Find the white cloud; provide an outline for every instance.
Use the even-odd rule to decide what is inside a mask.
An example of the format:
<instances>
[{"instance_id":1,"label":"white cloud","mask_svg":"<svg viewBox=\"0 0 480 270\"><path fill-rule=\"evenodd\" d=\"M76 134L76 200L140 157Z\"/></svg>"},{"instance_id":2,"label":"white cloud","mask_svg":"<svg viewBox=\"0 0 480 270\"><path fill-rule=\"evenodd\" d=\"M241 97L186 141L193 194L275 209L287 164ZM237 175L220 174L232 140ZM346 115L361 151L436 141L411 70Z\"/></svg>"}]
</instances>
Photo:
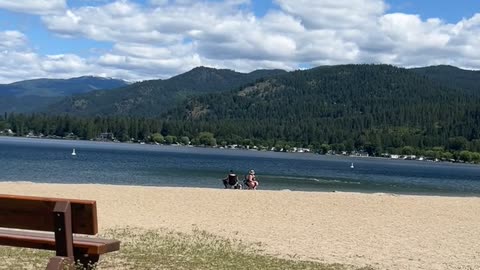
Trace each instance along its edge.
<instances>
[{"instance_id":1,"label":"white cloud","mask_svg":"<svg viewBox=\"0 0 480 270\"><path fill-rule=\"evenodd\" d=\"M264 16L260 22L262 25L262 27L268 31L271 31L279 33L290 34L296 34L300 33L305 32L305 28L302 24L300 20L282 12L269 12Z\"/></svg>"},{"instance_id":2,"label":"white cloud","mask_svg":"<svg viewBox=\"0 0 480 270\"><path fill-rule=\"evenodd\" d=\"M386 44L386 48L381 53L390 55L391 63L407 67L443 64L449 64L467 68L474 68L479 69L480 65L473 66L472 63L478 63L480 59L480 52L474 48L480 46L480 20L477 21L480 15L476 15L469 19L465 19L455 24L446 23L439 19L435 18L423 20L417 15L402 14L397 13L393 14L386 14L379 19L380 32L382 35L377 39Z\"/></svg>"},{"instance_id":3,"label":"white cloud","mask_svg":"<svg viewBox=\"0 0 480 270\"><path fill-rule=\"evenodd\" d=\"M141 78L135 74L130 74L111 68L105 68L99 65L97 60L86 59L73 54L48 55L42 56L35 52L31 47L27 38L23 33L16 31L4 31L0 33L0 64L0 83L9 83L27 79L51 77L52 78L67 78L86 75L97 75L101 74L105 76L139 80Z\"/></svg>"},{"instance_id":4,"label":"white cloud","mask_svg":"<svg viewBox=\"0 0 480 270\"><path fill-rule=\"evenodd\" d=\"M76 55L70 54L62 54L60 55L47 55L41 63L42 69L48 73L63 73L70 70L74 70L76 72L84 72L88 71L88 65L85 60Z\"/></svg>"},{"instance_id":5,"label":"white cloud","mask_svg":"<svg viewBox=\"0 0 480 270\"><path fill-rule=\"evenodd\" d=\"M480 69L480 14L462 20L456 23L448 23L437 18L422 18L417 14L388 13L388 8L384 0L273 0L279 8L268 11L263 17L256 17L251 9L251 0L202 1L182 0L150 0L143 4L126 0L120 0L75 8L65 8L65 1L49 1L49 7L41 11L34 0L28 8L16 2L7 7L7 1L0 0L0 8L42 14L42 22L52 33L64 37L84 38L113 43L112 49L83 58L70 53L55 57L38 55L30 47L25 36L18 31L0 32L0 48L10 54L25 55L24 61L31 60L32 76L40 74L53 76L60 74L67 76L74 71L105 75L113 77L120 76L127 79L146 79L171 76L201 65L249 71L259 68L275 68L296 69L307 66L353 63L385 63L403 66L424 66L432 64L452 64L462 67ZM0 73L0 80L8 80L8 67ZM13 75L16 68L13 64L10 68Z\"/></svg>"},{"instance_id":6,"label":"white cloud","mask_svg":"<svg viewBox=\"0 0 480 270\"><path fill-rule=\"evenodd\" d=\"M3 65L0 65L0 77L2 83L8 83L29 78L39 77L45 74L38 68L37 64L39 61L38 57L36 54L29 52L19 52L11 50L4 50L0 52L0 61Z\"/></svg>"},{"instance_id":7,"label":"white cloud","mask_svg":"<svg viewBox=\"0 0 480 270\"><path fill-rule=\"evenodd\" d=\"M117 69L130 70L134 70L139 73L143 74L147 78L157 78L166 74L170 75L174 72L180 70L185 70L193 68L202 64L202 62L198 54L192 53L191 45L181 45L169 47L164 47L160 48L152 46L147 46L139 44L121 44L115 46L113 52L105 54L100 57L98 64L105 66L113 67Z\"/></svg>"},{"instance_id":8,"label":"white cloud","mask_svg":"<svg viewBox=\"0 0 480 270\"><path fill-rule=\"evenodd\" d=\"M384 13L386 6L382 0L318 0L314 1L308 0L275 0L282 10L299 18L306 27L310 29L340 29L365 27L372 24L372 20Z\"/></svg>"},{"instance_id":9,"label":"white cloud","mask_svg":"<svg viewBox=\"0 0 480 270\"><path fill-rule=\"evenodd\" d=\"M28 50L27 39L23 33L16 31L4 31L0 33L0 63L3 63L0 66L0 82L11 82L23 78L29 78L38 74L35 66L38 62L38 58L36 54Z\"/></svg>"},{"instance_id":10,"label":"white cloud","mask_svg":"<svg viewBox=\"0 0 480 270\"><path fill-rule=\"evenodd\" d=\"M5 32L0 32L0 50L7 50L13 48L24 47L26 44L26 40L27 40L26 36L22 33L17 31L3 31Z\"/></svg>"},{"instance_id":11,"label":"white cloud","mask_svg":"<svg viewBox=\"0 0 480 270\"><path fill-rule=\"evenodd\" d=\"M396 47L413 50L418 49L429 48L444 47L448 44L450 37L449 31L452 27L444 24L438 19L430 19L426 21L422 21L419 16L395 13L396 14L388 14L381 17L379 22L380 28L385 37L395 43Z\"/></svg>"},{"instance_id":12,"label":"white cloud","mask_svg":"<svg viewBox=\"0 0 480 270\"><path fill-rule=\"evenodd\" d=\"M5 0L0 0L0 9L5 9L17 12L44 15L49 14L53 14L63 12L66 8L66 4L65 0Z\"/></svg>"}]
</instances>

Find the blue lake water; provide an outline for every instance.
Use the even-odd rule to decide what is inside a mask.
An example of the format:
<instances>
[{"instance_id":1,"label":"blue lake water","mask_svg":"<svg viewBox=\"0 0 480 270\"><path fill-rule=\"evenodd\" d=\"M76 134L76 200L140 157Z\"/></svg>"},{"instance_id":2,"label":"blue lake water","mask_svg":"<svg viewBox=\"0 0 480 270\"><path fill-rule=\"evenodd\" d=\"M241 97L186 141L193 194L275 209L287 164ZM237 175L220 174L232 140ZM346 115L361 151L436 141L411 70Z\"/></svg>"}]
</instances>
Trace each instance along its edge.
<instances>
[{"instance_id":1,"label":"blue lake water","mask_svg":"<svg viewBox=\"0 0 480 270\"><path fill-rule=\"evenodd\" d=\"M169 146L109 143L81 141L35 139L0 137L0 181L25 181L51 183L94 183L128 185L222 188L221 180L231 168L240 175L246 174L249 169L254 169L260 180L260 189L276 190L327 191L381 192L405 194L428 194L433 195L480 196L480 166L476 165L364 158L343 157L298 153L284 153ZM77 156L71 156L72 148L76 149ZM354 169L349 168L353 161Z\"/></svg>"}]
</instances>

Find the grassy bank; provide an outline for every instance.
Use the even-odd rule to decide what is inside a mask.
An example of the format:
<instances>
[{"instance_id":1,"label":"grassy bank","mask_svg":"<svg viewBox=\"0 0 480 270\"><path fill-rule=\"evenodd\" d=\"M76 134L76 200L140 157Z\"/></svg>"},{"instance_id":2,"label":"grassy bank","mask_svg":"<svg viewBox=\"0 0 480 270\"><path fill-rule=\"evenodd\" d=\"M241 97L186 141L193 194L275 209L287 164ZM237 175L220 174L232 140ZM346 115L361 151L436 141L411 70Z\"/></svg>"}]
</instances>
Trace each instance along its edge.
<instances>
[{"instance_id":1,"label":"grassy bank","mask_svg":"<svg viewBox=\"0 0 480 270\"><path fill-rule=\"evenodd\" d=\"M119 229L107 232L104 237L118 239L122 241L121 251L101 257L97 269L136 269L140 270L151 269L310 269L331 270L360 269L351 266L343 265L329 265L316 262L303 261L294 259L284 259L264 254L260 244L248 244L238 241L221 238L202 231L195 231L190 234L186 234L167 231L147 231L136 229ZM0 264L0 269L44 269L49 258L54 253L27 249L0 247L0 260L5 263ZM360 268L364 270L371 268Z\"/></svg>"}]
</instances>

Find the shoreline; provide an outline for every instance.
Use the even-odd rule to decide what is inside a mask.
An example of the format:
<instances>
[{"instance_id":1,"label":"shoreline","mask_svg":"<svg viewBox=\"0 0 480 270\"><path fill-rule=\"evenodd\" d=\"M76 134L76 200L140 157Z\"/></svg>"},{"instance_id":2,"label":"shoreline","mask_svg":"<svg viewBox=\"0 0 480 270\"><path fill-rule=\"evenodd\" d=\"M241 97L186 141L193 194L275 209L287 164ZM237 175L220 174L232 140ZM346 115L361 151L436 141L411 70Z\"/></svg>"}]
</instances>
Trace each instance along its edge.
<instances>
[{"instance_id":1,"label":"shoreline","mask_svg":"<svg viewBox=\"0 0 480 270\"><path fill-rule=\"evenodd\" d=\"M46 184L18 182L0 182L1 193L24 195L97 200L100 231L116 228L165 229L189 233L195 230L203 230L222 237L240 240L249 243L261 243L260 247L268 254L280 257L364 266L369 265L379 269L429 269L480 269L480 198L394 195L382 193L371 194L340 192L312 192L252 191L238 192L234 190L195 188L124 186L93 184Z\"/></svg>"},{"instance_id":2,"label":"shoreline","mask_svg":"<svg viewBox=\"0 0 480 270\"><path fill-rule=\"evenodd\" d=\"M394 162L435 163L442 164L479 166L480 163L457 162L442 160L435 161L426 159L422 160L415 159L393 158L378 156L367 156L334 154L322 154L311 152L291 152L277 151L253 149L242 148L216 147L211 147L196 145L168 144L159 144L131 142L109 141L90 140L80 139L53 138L35 137L0 135L0 138L10 138L27 140L31 141L40 140L60 142L76 142L101 144L124 145L138 146L167 147L178 148L176 147L203 149L213 149L233 151L247 151L263 153L275 153L290 154L302 156L307 156L309 155L325 157L342 158L359 159L357 160L365 159L393 161Z\"/></svg>"},{"instance_id":3,"label":"shoreline","mask_svg":"<svg viewBox=\"0 0 480 270\"><path fill-rule=\"evenodd\" d=\"M267 192L290 193L313 193L328 194L333 193L342 194L359 194L372 195L391 196L414 197L427 197L450 198L480 198L480 194L447 194L407 193L383 192L371 192L364 190L359 191L325 190L300 190L278 189L263 189L253 190L241 189L243 190L225 189L220 187L216 188L210 187L201 187L179 186L167 186L145 185L116 184L106 183L72 183L50 182L38 182L19 180L20 181L4 180L0 179L0 184L27 184L52 185L75 186L105 186L118 187L141 188L177 189L194 190L231 190L235 192Z\"/></svg>"}]
</instances>

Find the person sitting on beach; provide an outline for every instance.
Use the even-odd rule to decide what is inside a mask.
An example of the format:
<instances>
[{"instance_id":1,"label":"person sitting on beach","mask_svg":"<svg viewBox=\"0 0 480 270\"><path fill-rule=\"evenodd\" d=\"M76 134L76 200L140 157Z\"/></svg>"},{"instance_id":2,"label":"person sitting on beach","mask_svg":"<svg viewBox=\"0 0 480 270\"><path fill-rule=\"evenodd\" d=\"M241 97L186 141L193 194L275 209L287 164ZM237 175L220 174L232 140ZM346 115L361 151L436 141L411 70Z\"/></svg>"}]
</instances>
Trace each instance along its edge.
<instances>
[{"instance_id":1,"label":"person sitting on beach","mask_svg":"<svg viewBox=\"0 0 480 270\"><path fill-rule=\"evenodd\" d=\"M259 184L258 179L256 177L255 172L254 170L250 170L248 175L246 175L245 184L247 185L248 189L252 189L256 190Z\"/></svg>"},{"instance_id":2,"label":"person sitting on beach","mask_svg":"<svg viewBox=\"0 0 480 270\"><path fill-rule=\"evenodd\" d=\"M227 176L227 177L222 180L225 187L225 189L232 188L232 187L235 189L241 189L241 185L242 184L238 183L238 177L234 172L233 170L230 170L230 172Z\"/></svg>"}]
</instances>

